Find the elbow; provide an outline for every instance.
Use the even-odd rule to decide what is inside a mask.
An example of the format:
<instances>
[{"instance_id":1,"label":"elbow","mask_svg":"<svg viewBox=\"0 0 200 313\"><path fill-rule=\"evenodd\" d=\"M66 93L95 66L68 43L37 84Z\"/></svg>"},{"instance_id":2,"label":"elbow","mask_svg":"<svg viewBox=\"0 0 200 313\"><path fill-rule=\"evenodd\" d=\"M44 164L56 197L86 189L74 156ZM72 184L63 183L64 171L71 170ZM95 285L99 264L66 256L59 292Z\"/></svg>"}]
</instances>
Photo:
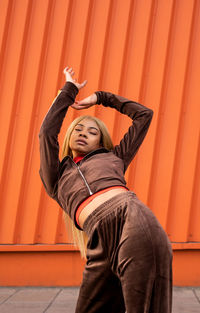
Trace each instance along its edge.
<instances>
[{"instance_id":1,"label":"elbow","mask_svg":"<svg viewBox=\"0 0 200 313\"><path fill-rule=\"evenodd\" d=\"M147 110L146 115L149 121L151 121L153 117L154 112L152 111L154 110L148 109L148 112Z\"/></svg>"},{"instance_id":2,"label":"elbow","mask_svg":"<svg viewBox=\"0 0 200 313\"><path fill-rule=\"evenodd\" d=\"M154 112L152 109L149 109L149 114L152 119Z\"/></svg>"},{"instance_id":3,"label":"elbow","mask_svg":"<svg viewBox=\"0 0 200 313\"><path fill-rule=\"evenodd\" d=\"M48 130L42 125L39 132L39 135L38 135L40 139L42 136L47 136L48 134Z\"/></svg>"}]
</instances>

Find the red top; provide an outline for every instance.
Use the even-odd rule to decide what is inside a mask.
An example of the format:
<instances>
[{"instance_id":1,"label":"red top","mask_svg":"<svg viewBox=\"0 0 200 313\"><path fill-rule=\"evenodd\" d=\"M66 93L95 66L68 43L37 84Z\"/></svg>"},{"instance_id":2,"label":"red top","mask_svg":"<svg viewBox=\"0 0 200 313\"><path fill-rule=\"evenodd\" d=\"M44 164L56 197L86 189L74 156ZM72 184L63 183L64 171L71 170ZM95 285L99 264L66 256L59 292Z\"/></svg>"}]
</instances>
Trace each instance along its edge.
<instances>
[{"instance_id":1,"label":"red top","mask_svg":"<svg viewBox=\"0 0 200 313\"><path fill-rule=\"evenodd\" d=\"M78 156L76 157L72 160L76 163L77 163L82 160L84 156Z\"/></svg>"}]
</instances>

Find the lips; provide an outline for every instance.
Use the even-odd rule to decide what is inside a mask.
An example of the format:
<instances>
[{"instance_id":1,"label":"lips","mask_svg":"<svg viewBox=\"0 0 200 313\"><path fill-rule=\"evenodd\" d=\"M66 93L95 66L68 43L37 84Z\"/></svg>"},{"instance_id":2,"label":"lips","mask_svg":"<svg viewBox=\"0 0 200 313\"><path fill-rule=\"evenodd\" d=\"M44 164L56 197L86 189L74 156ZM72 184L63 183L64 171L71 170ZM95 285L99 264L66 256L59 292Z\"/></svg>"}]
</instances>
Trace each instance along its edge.
<instances>
[{"instance_id":1,"label":"lips","mask_svg":"<svg viewBox=\"0 0 200 313\"><path fill-rule=\"evenodd\" d=\"M80 139L76 140L76 142L77 144L86 145L87 143L85 140Z\"/></svg>"}]
</instances>

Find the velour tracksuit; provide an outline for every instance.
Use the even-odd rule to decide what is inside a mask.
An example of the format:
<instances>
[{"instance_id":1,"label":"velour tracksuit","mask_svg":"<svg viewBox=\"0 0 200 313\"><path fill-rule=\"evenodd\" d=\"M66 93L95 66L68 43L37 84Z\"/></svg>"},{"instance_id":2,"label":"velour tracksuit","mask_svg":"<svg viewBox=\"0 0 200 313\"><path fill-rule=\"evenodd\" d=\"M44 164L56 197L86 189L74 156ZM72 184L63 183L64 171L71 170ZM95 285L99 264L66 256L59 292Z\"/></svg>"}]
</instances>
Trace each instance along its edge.
<instances>
[{"instance_id":1,"label":"velour tracksuit","mask_svg":"<svg viewBox=\"0 0 200 313\"><path fill-rule=\"evenodd\" d=\"M172 252L170 243L164 231L154 215L137 197L133 192L128 191L114 197L95 209L93 213L88 217L83 226L83 230L88 234L87 260L83 276L83 280L77 305L76 313L120 313L124 312L131 313L171 313L172 285ZM39 134L41 163L40 168L40 176L47 192L69 215L77 226L75 215L78 206L91 195L103 189L113 186L127 186L124 177L125 171L137 152L148 130L154 112L140 104L111 93L100 91L96 92L97 98L97 104L113 108L124 114L128 115L133 121L127 132L117 146L111 151L104 148L100 148L86 155L81 161L76 164L71 157L67 155L60 163L58 136L64 118L70 105L74 103L78 90L73 83L67 82L57 96L43 121Z\"/></svg>"}]
</instances>

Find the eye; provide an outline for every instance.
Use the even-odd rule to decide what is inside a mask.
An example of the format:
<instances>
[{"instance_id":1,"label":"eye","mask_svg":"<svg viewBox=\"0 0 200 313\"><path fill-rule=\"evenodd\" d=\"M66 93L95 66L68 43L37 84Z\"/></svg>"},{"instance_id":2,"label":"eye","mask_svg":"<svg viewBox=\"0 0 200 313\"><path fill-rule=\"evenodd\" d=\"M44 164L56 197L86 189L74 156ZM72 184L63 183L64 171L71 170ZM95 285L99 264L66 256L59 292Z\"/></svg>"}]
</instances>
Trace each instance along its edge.
<instances>
[{"instance_id":1,"label":"eye","mask_svg":"<svg viewBox=\"0 0 200 313\"><path fill-rule=\"evenodd\" d=\"M97 133L92 132L88 132L92 135L97 135Z\"/></svg>"},{"instance_id":2,"label":"eye","mask_svg":"<svg viewBox=\"0 0 200 313\"><path fill-rule=\"evenodd\" d=\"M75 128L75 131L81 131L81 129L79 128Z\"/></svg>"}]
</instances>

